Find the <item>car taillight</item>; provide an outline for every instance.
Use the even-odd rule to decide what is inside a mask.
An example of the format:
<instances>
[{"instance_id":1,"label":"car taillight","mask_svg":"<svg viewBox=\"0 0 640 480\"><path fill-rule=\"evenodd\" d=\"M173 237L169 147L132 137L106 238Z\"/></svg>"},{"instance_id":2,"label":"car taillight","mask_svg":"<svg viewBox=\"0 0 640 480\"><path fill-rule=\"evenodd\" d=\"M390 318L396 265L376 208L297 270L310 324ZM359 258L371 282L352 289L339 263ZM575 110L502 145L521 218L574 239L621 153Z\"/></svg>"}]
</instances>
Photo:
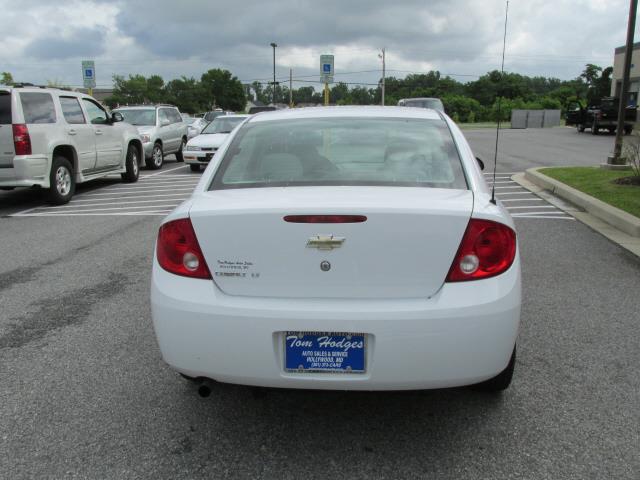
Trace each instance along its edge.
<instances>
[{"instance_id":1,"label":"car taillight","mask_svg":"<svg viewBox=\"0 0 640 480\"><path fill-rule=\"evenodd\" d=\"M468 225L447 277L446 282L456 282L481 279L492 277L504 272L512 265L516 251L516 234L512 229L503 224L487 220L471 219Z\"/></svg>"},{"instance_id":2,"label":"car taillight","mask_svg":"<svg viewBox=\"0 0 640 480\"><path fill-rule=\"evenodd\" d=\"M171 273L192 278L211 279L211 275L199 245L192 224L188 218L171 221L161 226L158 235L156 250L158 262L162 268Z\"/></svg>"},{"instance_id":3,"label":"car taillight","mask_svg":"<svg viewBox=\"0 0 640 480\"><path fill-rule=\"evenodd\" d=\"M26 124L12 124L15 153L17 155L31 155L32 151L30 135Z\"/></svg>"}]
</instances>

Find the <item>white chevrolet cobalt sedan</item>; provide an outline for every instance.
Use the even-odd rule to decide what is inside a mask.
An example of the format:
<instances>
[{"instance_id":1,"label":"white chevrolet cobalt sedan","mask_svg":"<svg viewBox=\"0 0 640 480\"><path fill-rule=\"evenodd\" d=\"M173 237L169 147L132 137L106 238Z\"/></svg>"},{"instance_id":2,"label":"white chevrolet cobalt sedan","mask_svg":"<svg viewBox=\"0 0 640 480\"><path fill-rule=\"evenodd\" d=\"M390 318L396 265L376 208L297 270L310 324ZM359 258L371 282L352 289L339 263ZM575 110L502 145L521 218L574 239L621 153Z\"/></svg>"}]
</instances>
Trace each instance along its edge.
<instances>
[{"instance_id":1,"label":"white chevrolet cobalt sedan","mask_svg":"<svg viewBox=\"0 0 640 480\"><path fill-rule=\"evenodd\" d=\"M444 114L433 110L396 107L330 107L280 111L253 116L231 134L204 174L193 195L166 218L159 230L153 267L151 297L153 323L164 361L184 376L201 382L200 394L206 395L214 381L268 387L355 390L424 389L472 385L491 391L505 390L512 380L521 307L521 279L519 255L513 221L499 202L495 205L471 150L459 128Z\"/></svg>"}]
</instances>

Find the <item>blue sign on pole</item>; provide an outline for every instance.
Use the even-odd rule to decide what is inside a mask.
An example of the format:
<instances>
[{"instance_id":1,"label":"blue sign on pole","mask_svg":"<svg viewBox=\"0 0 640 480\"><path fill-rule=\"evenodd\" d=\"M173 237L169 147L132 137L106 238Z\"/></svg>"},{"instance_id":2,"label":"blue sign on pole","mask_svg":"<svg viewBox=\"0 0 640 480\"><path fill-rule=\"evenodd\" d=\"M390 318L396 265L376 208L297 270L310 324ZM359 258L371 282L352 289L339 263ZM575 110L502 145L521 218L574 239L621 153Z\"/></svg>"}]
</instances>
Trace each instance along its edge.
<instances>
[{"instance_id":1,"label":"blue sign on pole","mask_svg":"<svg viewBox=\"0 0 640 480\"><path fill-rule=\"evenodd\" d=\"M83 81L85 88L95 88L96 84L95 77L95 66L94 61L83 61L82 64Z\"/></svg>"},{"instance_id":2,"label":"blue sign on pole","mask_svg":"<svg viewBox=\"0 0 640 480\"><path fill-rule=\"evenodd\" d=\"M334 55L320 55L320 80L324 83L332 83L334 74Z\"/></svg>"}]
</instances>

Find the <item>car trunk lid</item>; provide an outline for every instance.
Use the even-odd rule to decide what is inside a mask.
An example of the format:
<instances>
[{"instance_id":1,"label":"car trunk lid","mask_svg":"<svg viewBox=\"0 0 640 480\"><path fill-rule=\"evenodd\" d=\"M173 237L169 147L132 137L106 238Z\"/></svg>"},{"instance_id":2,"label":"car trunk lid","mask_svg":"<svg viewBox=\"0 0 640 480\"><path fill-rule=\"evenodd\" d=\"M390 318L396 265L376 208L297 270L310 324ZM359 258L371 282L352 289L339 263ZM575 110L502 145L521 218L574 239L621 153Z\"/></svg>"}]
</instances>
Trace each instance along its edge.
<instances>
[{"instance_id":1,"label":"car trunk lid","mask_svg":"<svg viewBox=\"0 0 640 480\"><path fill-rule=\"evenodd\" d=\"M190 211L190 217L200 245L215 282L222 291L230 295L290 298L411 298L430 297L441 288L459 246L472 211L474 194L467 190L389 187L287 187L234 189L210 191L197 196ZM283 220L286 215L358 215L366 217L366 221L354 223L294 223Z\"/></svg>"}]
</instances>

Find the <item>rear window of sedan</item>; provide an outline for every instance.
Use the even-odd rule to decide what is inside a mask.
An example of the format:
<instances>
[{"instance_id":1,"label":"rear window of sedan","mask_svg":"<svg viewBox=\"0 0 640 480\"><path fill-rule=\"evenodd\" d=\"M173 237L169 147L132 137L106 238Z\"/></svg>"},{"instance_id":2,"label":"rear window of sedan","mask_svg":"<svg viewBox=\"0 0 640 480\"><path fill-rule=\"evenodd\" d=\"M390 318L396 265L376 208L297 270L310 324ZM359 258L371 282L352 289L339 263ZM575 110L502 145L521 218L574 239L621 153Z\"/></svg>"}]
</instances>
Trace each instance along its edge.
<instances>
[{"instance_id":1,"label":"rear window of sedan","mask_svg":"<svg viewBox=\"0 0 640 480\"><path fill-rule=\"evenodd\" d=\"M448 127L444 121L437 119L371 118L342 118L329 118L277 120L248 123L242 126L228 148L211 185L211 189L248 188L288 186L339 186L344 185L399 186L468 189L459 155Z\"/></svg>"}]
</instances>

